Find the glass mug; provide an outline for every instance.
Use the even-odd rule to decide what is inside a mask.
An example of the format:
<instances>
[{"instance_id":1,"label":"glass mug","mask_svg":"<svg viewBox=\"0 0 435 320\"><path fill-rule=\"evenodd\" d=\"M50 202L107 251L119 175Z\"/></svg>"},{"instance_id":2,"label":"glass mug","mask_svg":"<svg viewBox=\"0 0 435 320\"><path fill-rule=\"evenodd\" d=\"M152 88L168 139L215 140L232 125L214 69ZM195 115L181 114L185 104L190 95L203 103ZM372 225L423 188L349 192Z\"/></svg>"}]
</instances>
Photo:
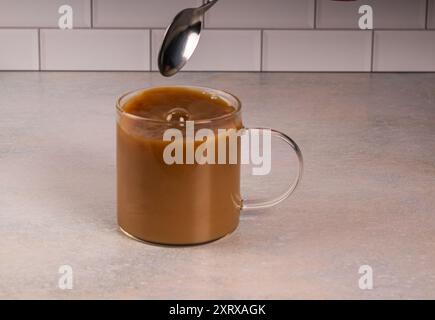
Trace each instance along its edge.
<instances>
[{"instance_id":1,"label":"glass mug","mask_svg":"<svg viewBox=\"0 0 435 320\"><path fill-rule=\"evenodd\" d=\"M164 131L175 126L186 133L186 123L143 117L124 111L125 104L133 98L157 87L128 92L118 99L116 107L117 111L117 209L118 223L121 231L133 239L150 243L168 245L191 245L205 243L221 238L235 230L239 223L240 212L254 209L271 207L281 202L293 192L301 178L303 165L302 154L296 143L286 135L275 130L271 130L271 136L285 141L296 154L299 166L297 176L284 193L267 201L250 200L240 199L240 182L241 172L240 167L241 147L240 138L237 138L237 163L213 164L209 163L203 164L168 164L163 160L164 149L170 143L163 140ZM221 98L232 107L231 112L219 117L194 121L194 132L205 128L217 133L217 129L243 129L246 133L250 130L243 127L241 116L241 103L238 98L229 93L209 88L185 86L175 86L156 88L184 88L207 93ZM189 142L183 141L183 148Z\"/></svg>"}]
</instances>

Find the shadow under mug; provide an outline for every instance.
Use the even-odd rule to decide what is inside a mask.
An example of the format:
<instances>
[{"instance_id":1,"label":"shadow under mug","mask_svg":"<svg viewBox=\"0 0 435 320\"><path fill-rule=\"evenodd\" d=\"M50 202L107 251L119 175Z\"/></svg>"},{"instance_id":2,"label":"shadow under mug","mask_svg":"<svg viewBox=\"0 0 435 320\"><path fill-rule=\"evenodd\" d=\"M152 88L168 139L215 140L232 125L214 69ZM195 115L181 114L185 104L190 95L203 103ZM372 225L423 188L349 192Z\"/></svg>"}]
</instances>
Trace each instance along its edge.
<instances>
[{"instance_id":1,"label":"shadow under mug","mask_svg":"<svg viewBox=\"0 0 435 320\"><path fill-rule=\"evenodd\" d=\"M191 245L205 243L221 238L235 230L239 223L240 212L274 206L288 197L295 189L301 178L303 167L302 154L297 144L284 133L271 129L271 136L284 141L295 153L298 159L298 174L294 181L290 181L285 193L266 201L241 199L240 193L241 161L234 164L167 164L163 159L164 148L170 143L163 140L163 132L174 126L173 122L142 117L126 112L123 107L131 99L153 88L148 88L127 93L119 98L116 105L117 113L117 209L118 223L122 232L137 240L156 244L171 245ZM241 103L238 98L229 93L204 87L176 86L183 89L196 90L217 96L233 107L233 111L225 115L216 118L194 121L194 132L204 128L209 129L234 128L248 131L253 129L243 127L241 115ZM241 153L240 140L238 140L237 147L238 161ZM179 124L180 128L185 128L183 124Z\"/></svg>"}]
</instances>

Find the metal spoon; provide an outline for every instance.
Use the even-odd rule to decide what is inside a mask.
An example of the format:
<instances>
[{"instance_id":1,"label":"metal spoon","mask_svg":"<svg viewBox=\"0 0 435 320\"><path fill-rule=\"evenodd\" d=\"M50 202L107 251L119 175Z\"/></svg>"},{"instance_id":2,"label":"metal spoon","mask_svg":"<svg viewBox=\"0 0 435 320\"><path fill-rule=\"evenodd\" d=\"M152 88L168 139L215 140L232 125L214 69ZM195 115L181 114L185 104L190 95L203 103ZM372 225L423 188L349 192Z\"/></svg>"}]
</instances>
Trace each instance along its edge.
<instances>
[{"instance_id":1,"label":"metal spoon","mask_svg":"<svg viewBox=\"0 0 435 320\"><path fill-rule=\"evenodd\" d=\"M197 8L191 8L185 9L178 13L166 31L163 42L158 55L158 66L161 74L168 77L173 75L182 69L193 53L199 41L203 18L204 13L214 5L219 0L211 0Z\"/></svg>"}]
</instances>

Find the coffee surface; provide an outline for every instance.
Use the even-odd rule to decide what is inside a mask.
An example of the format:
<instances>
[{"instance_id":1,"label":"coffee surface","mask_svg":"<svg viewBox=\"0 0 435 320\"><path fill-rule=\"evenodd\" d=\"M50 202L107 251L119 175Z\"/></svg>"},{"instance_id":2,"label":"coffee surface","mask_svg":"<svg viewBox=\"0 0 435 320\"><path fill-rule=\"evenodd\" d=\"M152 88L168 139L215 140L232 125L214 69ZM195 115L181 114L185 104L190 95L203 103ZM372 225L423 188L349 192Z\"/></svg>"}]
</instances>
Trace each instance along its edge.
<instances>
[{"instance_id":1,"label":"coffee surface","mask_svg":"<svg viewBox=\"0 0 435 320\"><path fill-rule=\"evenodd\" d=\"M194 121L207 120L212 120L230 114L235 111L234 107L226 100L205 90L190 89L183 87L159 87L146 90L129 100L122 109L130 114L145 118L166 121L185 121L190 120Z\"/></svg>"},{"instance_id":2,"label":"coffee surface","mask_svg":"<svg viewBox=\"0 0 435 320\"><path fill-rule=\"evenodd\" d=\"M242 125L240 116L230 102L210 93L197 89L178 87L148 89L136 95L125 102L118 117L117 130L117 199L118 221L121 228L132 236L147 241L164 244L193 244L202 243L217 239L233 231L238 226L240 207L240 164L166 164L163 158L163 151L169 142L163 140L163 130L173 127L186 128L181 123L187 120L197 121L215 119L201 125L195 125L195 130L202 128L218 129L223 128L241 129ZM237 151L240 156L240 146Z\"/></svg>"}]
</instances>

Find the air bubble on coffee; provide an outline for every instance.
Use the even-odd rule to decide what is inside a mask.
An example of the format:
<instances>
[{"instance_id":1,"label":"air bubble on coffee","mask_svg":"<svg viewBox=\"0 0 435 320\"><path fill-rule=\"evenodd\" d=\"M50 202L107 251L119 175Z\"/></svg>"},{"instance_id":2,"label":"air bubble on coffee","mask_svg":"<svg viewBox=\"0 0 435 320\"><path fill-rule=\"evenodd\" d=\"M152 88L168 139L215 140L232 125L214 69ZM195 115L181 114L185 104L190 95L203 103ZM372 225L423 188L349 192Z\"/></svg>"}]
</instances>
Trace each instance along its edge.
<instances>
[{"instance_id":1,"label":"air bubble on coffee","mask_svg":"<svg viewBox=\"0 0 435 320\"><path fill-rule=\"evenodd\" d=\"M166 120L170 122L186 122L188 119L189 121L190 114L186 109L179 107L175 107L167 112L166 116Z\"/></svg>"}]
</instances>

